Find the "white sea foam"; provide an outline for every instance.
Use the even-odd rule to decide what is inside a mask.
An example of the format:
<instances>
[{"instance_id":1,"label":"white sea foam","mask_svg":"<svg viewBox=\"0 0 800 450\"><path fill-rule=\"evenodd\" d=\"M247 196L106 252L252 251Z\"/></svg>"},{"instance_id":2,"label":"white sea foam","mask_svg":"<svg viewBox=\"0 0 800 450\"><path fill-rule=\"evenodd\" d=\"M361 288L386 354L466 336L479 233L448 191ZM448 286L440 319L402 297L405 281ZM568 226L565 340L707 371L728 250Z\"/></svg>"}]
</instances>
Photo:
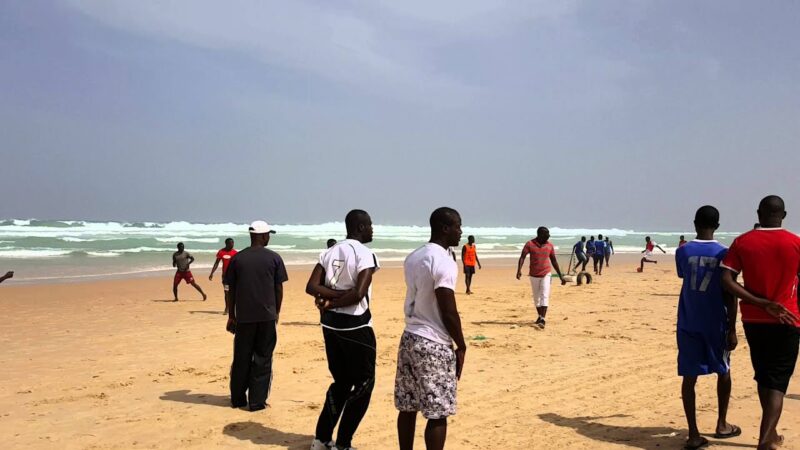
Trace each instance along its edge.
<instances>
[{"instance_id":1,"label":"white sea foam","mask_svg":"<svg viewBox=\"0 0 800 450\"><path fill-rule=\"evenodd\" d=\"M89 251L85 253L90 256L97 257L115 257L122 256L121 253L113 252L95 252Z\"/></svg>"},{"instance_id":2,"label":"white sea foam","mask_svg":"<svg viewBox=\"0 0 800 450\"><path fill-rule=\"evenodd\" d=\"M71 252L70 250L50 249L15 249L11 250L0 250L0 257L5 258L44 258L61 257L69 255Z\"/></svg>"}]
</instances>

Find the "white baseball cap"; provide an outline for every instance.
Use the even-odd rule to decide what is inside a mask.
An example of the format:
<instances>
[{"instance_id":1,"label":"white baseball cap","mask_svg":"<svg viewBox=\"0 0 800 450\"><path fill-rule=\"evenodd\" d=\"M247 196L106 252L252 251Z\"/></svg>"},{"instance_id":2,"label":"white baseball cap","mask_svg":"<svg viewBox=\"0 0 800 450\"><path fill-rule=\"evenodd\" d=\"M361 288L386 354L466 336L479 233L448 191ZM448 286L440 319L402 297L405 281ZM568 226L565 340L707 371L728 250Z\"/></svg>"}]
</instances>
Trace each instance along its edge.
<instances>
[{"instance_id":1,"label":"white baseball cap","mask_svg":"<svg viewBox=\"0 0 800 450\"><path fill-rule=\"evenodd\" d=\"M256 221L252 222L249 228L249 232L252 234L263 234L270 233L275 234L277 231L273 230L267 222L259 220Z\"/></svg>"}]
</instances>

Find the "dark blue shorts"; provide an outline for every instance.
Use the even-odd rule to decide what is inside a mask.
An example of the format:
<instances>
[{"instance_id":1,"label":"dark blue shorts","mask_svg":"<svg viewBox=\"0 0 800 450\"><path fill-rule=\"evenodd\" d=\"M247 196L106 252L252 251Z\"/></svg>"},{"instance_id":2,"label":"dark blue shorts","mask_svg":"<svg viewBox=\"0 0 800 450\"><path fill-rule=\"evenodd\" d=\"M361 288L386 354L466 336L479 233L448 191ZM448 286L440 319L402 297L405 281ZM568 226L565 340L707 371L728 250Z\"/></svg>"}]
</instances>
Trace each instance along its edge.
<instances>
[{"instance_id":1,"label":"dark blue shorts","mask_svg":"<svg viewBox=\"0 0 800 450\"><path fill-rule=\"evenodd\" d=\"M724 333L715 334L697 333L678 329L677 333L678 355L678 375L683 376L699 376L713 373L726 374L730 372L730 352L726 349L727 345Z\"/></svg>"}]
</instances>

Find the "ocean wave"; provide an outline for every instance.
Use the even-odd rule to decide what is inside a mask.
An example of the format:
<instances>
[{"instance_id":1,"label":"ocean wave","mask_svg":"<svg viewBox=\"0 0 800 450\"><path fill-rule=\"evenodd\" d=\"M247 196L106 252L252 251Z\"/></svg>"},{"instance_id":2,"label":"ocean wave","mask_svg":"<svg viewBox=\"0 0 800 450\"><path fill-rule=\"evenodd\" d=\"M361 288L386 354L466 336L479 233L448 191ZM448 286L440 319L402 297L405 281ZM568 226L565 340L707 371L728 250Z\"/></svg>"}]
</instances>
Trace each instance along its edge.
<instances>
[{"instance_id":1,"label":"ocean wave","mask_svg":"<svg viewBox=\"0 0 800 450\"><path fill-rule=\"evenodd\" d=\"M98 257L115 257L122 256L122 254L121 253L113 252L96 252L88 251L85 253L89 256Z\"/></svg>"},{"instance_id":2,"label":"ocean wave","mask_svg":"<svg viewBox=\"0 0 800 450\"><path fill-rule=\"evenodd\" d=\"M207 238L185 237L179 237L175 236L173 237L159 238L155 238L156 241L168 243L188 242L211 243L216 243L220 242L220 238Z\"/></svg>"},{"instance_id":3,"label":"ocean wave","mask_svg":"<svg viewBox=\"0 0 800 450\"><path fill-rule=\"evenodd\" d=\"M62 257L68 255L73 252L69 250L51 249L13 249L9 250L0 250L0 257L5 258L43 258Z\"/></svg>"}]
</instances>

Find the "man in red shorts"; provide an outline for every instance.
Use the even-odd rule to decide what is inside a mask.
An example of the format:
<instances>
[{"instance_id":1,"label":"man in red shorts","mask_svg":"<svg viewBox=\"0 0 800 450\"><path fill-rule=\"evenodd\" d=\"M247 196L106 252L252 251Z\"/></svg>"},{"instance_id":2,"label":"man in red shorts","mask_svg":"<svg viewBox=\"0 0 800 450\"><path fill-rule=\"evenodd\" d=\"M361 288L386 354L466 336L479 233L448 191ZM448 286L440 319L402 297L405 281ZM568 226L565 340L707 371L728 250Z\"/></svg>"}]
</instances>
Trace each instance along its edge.
<instances>
[{"instance_id":1,"label":"man in red shorts","mask_svg":"<svg viewBox=\"0 0 800 450\"><path fill-rule=\"evenodd\" d=\"M800 313L797 300L798 273L800 269L800 237L782 228L782 222L786 215L784 202L780 197L772 195L764 198L759 204L758 213L760 228L745 233L734 240L721 266L726 269L722 274L722 286L734 296L741 299L741 312L743 325L750 351L762 412L758 450L774 450L783 444L783 437L777 434L777 425L782 412L783 400L796 364L800 342ZM736 281L735 275L742 272L744 287Z\"/></svg>"},{"instance_id":2,"label":"man in red shorts","mask_svg":"<svg viewBox=\"0 0 800 450\"><path fill-rule=\"evenodd\" d=\"M222 263L222 279L225 301L225 308L223 314L227 314L228 312L230 302L229 295L229 286L225 284L225 274L232 258L237 252L234 248L234 240L228 237L225 241L225 247L219 250L216 255L216 259L209 276L209 281L212 281L214 272L215 272L221 260Z\"/></svg>"},{"instance_id":3,"label":"man in red shorts","mask_svg":"<svg viewBox=\"0 0 800 450\"><path fill-rule=\"evenodd\" d=\"M194 261L194 257L189 253L184 250L184 245L182 242L177 244L178 251L172 255L173 267L177 268L173 283L174 302L178 302L178 286L182 280L191 285L200 292L203 297L203 302L208 297L196 283L190 270L190 266Z\"/></svg>"}]
</instances>

